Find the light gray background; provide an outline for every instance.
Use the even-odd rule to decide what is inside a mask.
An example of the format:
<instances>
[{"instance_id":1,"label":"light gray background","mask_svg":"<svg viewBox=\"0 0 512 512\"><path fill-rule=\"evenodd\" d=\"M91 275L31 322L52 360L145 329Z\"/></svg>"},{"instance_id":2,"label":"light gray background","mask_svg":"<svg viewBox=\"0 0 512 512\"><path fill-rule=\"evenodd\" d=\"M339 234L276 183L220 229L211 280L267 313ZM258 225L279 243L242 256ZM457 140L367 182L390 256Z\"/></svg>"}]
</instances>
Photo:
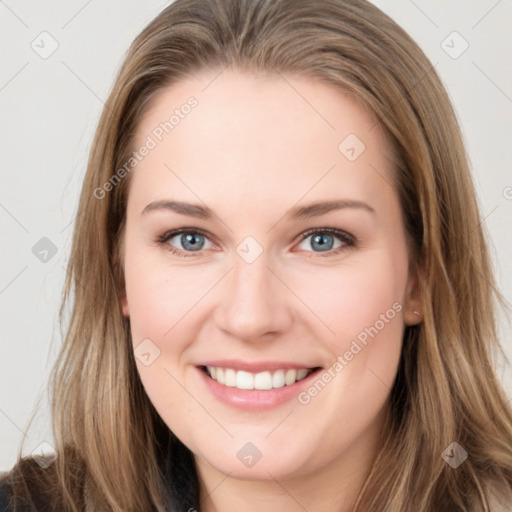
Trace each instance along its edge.
<instances>
[{"instance_id":1,"label":"light gray background","mask_svg":"<svg viewBox=\"0 0 512 512\"><path fill-rule=\"evenodd\" d=\"M132 39L169 2L165 1L80 0L45 2L30 0L0 0L0 46L1 164L0 221L2 241L0 276L0 309L2 332L0 367L1 384L0 411L0 470L10 468L14 462L21 438L39 396L40 408L29 431L24 453L41 450L40 442L52 442L45 393L46 379L61 342L57 316L79 192L94 129L120 63ZM509 232L512 216L512 37L512 0L375 0L376 4L403 26L422 47L437 69L449 91L460 119L469 152L485 225L492 239L494 263L501 289L508 301L512 302L511 238ZM44 237L50 239L58 252L44 263L31 250ZM512 361L511 324L502 315L500 324L504 349ZM500 365L499 372L508 396L512 398L512 377L510 367ZM46 59L38 54L50 50L53 38L58 44L56 51ZM39 35L46 30L51 36Z\"/></svg>"}]
</instances>

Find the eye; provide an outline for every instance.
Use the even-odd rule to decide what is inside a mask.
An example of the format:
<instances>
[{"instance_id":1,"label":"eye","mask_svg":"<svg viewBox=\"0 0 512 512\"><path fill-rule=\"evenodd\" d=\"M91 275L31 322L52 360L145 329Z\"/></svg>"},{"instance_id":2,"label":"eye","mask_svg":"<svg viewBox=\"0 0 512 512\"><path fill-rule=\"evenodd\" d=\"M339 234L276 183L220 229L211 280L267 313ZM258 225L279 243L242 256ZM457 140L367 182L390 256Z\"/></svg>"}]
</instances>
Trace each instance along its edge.
<instances>
[{"instance_id":1,"label":"eye","mask_svg":"<svg viewBox=\"0 0 512 512\"><path fill-rule=\"evenodd\" d=\"M205 241L211 242L205 233L196 229L187 229L184 228L168 232L158 237L157 242L172 253L185 257L193 257L195 252L200 252L201 250L210 248L212 247L205 246ZM181 245L181 247L176 247L173 245Z\"/></svg>"},{"instance_id":2,"label":"eye","mask_svg":"<svg viewBox=\"0 0 512 512\"><path fill-rule=\"evenodd\" d=\"M310 230L302 235L301 244L302 245L308 246L321 257L336 255L348 248L355 246L355 240L353 236L341 230L330 228L324 228L322 229L318 229Z\"/></svg>"},{"instance_id":3,"label":"eye","mask_svg":"<svg viewBox=\"0 0 512 512\"><path fill-rule=\"evenodd\" d=\"M315 253L323 257L336 255L348 248L355 246L355 238L351 235L343 231L332 228L324 228L320 229L316 228L303 233L301 238L300 245L308 246L314 250L311 251L304 247L298 247L302 250ZM162 235L158 236L156 242L172 253L182 257L194 257L203 250L212 248L212 243L206 233L196 228L182 228L174 231L167 232ZM311 239L308 244L307 239Z\"/></svg>"}]
</instances>

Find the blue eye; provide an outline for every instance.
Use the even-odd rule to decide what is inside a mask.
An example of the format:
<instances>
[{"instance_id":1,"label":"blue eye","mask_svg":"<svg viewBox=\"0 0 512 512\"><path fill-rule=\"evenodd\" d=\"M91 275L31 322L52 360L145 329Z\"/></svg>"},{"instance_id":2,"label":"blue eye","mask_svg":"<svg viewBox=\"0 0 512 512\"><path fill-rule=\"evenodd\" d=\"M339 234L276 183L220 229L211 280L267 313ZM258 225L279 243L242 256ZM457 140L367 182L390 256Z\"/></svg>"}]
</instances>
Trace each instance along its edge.
<instances>
[{"instance_id":1,"label":"blue eye","mask_svg":"<svg viewBox=\"0 0 512 512\"><path fill-rule=\"evenodd\" d=\"M158 238L159 243L166 246L166 248L172 252L184 257L193 256L195 254L187 254L187 252L199 252L205 248L205 240L208 240L207 236L201 232L196 230L177 230L165 234ZM174 247L175 241L173 245L171 243L175 238L182 247L182 249Z\"/></svg>"},{"instance_id":2,"label":"blue eye","mask_svg":"<svg viewBox=\"0 0 512 512\"><path fill-rule=\"evenodd\" d=\"M310 239L308 246L314 250L307 252L322 253L326 254L317 254L320 256L331 256L339 253L348 247L352 247L355 245L355 241L353 237L347 233L336 229L315 229L309 231L304 234L301 240L301 244L305 243L306 240ZM336 246L336 239L338 243Z\"/></svg>"},{"instance_id":3,"label":"blue eye","mask_svg":"<svg viewBox=\"0 0 512 512\"><path fill-rule=\"evenodd\" d=\"M301 249L323 257L335 255L348 248L355 246L355 238L347 233L338 229L328 228L313 229L303 234L299 246L306 243L304 242L310 238L309 246L313 251L301 247ZM172 253L180 257L194 257L198 253L211 247L205 247L206 242L211 244L209 237L203 232L195 228L183 228L165 233L157 238L157 243L163 246ZM181 248L175 246L181 244Z\"/></svg>"}]
</instances>

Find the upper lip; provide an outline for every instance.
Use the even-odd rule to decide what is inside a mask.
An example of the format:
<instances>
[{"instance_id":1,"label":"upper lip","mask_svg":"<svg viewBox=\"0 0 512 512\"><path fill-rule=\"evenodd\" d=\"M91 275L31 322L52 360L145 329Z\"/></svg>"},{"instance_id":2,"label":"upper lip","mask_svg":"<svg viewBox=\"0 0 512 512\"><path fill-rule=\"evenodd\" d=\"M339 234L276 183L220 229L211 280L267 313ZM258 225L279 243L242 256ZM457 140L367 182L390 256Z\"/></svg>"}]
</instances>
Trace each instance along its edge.
<instances>
[{"instance_id":1,"label":"upper lip","mask_svg":"<svg viewBox=\"0 0 512 512\"><path fill-rule=\"evenodd\" d=\"M204 366L228 368L245 371L252 373L255 373L267 371L275 371L281 369L309 369L318 368L318 365L314 365L285 361L253 361L235 360L231 359L229 360L225 359L223 360L212 360L199 363L198 366Z\"/></svg>"}]
</instances>

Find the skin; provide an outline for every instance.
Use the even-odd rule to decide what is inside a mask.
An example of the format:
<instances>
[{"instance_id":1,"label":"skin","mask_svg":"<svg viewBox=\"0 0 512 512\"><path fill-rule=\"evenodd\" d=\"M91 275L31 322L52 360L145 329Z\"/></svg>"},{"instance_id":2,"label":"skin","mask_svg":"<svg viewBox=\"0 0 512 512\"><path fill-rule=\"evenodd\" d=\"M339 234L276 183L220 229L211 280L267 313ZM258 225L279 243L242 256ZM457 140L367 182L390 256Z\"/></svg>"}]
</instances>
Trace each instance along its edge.
<instances>
[{"instance_id":1,"label":"skin","mask_svg":"<svg viewBox=\"0 0 512 512\"><path fill-rule=\"evenodd\" d=\"M301 509L320 511L349 511L381 444L381 428L389 394L397 372L404 328L421 320L413 311L421 311L416 273L409 257L402 213L396 191L392 187L391 148L368 111L333 86L303 77L260 75L228 69L221 74L203 71L162 91L153 100L139 124L135 146L140 147L150 132L192 95L199 103L132 171L122 258L125 270L126 294L122 302L123 314L130 317L134 348L147 338L160 350L160 355L147 367L137 359L139 374L149 398L168 426L195 455L200 481L201 511L294 511ZM307 405L293 399L266 411L243 411L220 402L208 391L195 365L202 360L228 358L251 361L282 360L327 368L350 348L352 341L398 302L400 310ZM373 209L345 207L314 218L288 221L287 210L313 202L339 199L362 201ZM179 235L159 246L157 236L181 227L201 229L209 234L202 249L187 257L173 255L165 246L185 250ZM216 214L211 220L188 217L166 209L140 214L149 203L167 199L206 205ZM312 243L314 233L303 241L300 235L309 229L336 228L351 234L357 243L333 254L343 242L334 237L329 257ZM367 148L355 161L349 161L337 148L348 134L356 134ZM252 236L264 250L254 262L248 264L235 250L247 236ZM262 453L261 459L249 469L235 455L249 441Z\"/></svg>"}]
</instances>

